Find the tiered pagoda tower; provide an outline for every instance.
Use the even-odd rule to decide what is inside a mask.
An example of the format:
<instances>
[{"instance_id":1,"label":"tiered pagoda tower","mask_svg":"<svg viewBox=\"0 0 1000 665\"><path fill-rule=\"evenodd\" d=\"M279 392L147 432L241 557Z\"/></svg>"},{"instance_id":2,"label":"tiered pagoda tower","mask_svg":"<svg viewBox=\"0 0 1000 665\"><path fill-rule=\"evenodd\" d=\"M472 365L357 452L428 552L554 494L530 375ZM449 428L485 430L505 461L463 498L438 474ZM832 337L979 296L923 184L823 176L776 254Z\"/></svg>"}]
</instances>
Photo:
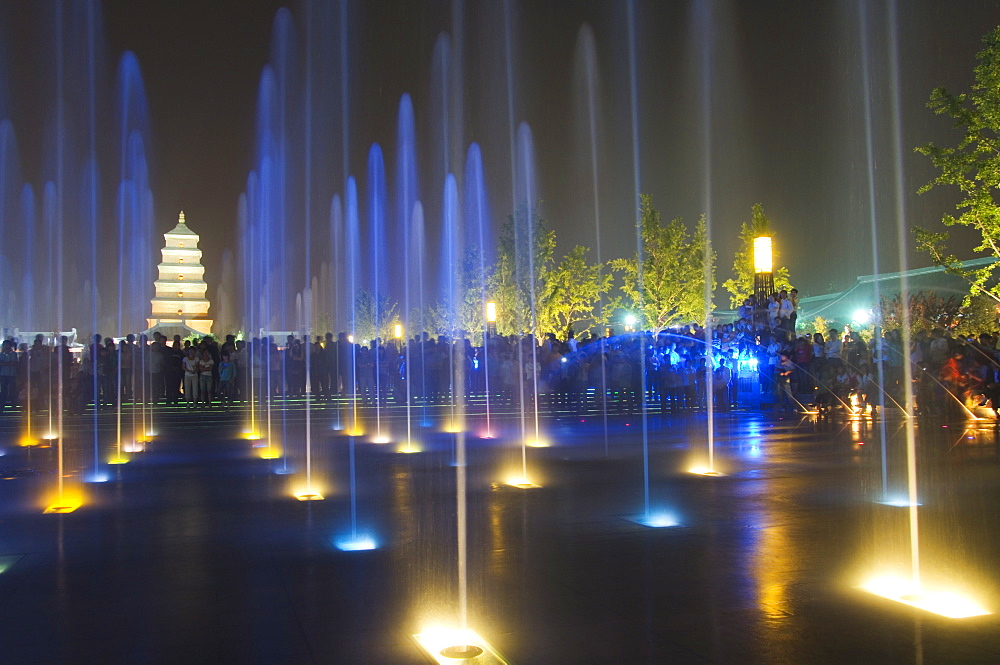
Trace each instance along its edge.
<instances>
[{"instance_id":1,"label":"tiered pagoda tower","mask_svg":"<svg viewBox=\"0 0 1000 665\"><path fill-rule=\"evenodd\" d=\"M192 331L204 334L210 334L213 320L207 317L210 303L206 297L207 285L204 279L204 268L201 264L202 252L198 247L199 235L187 228L184 211L180 211L177 225L170 231L164 234L165 244L162 250L162 261L159 265L158 278L155 282L155 296L152 300L152 314L148 321L151 330L157 329L166 334L185 334Z\"/></svg>"}]
</instances>

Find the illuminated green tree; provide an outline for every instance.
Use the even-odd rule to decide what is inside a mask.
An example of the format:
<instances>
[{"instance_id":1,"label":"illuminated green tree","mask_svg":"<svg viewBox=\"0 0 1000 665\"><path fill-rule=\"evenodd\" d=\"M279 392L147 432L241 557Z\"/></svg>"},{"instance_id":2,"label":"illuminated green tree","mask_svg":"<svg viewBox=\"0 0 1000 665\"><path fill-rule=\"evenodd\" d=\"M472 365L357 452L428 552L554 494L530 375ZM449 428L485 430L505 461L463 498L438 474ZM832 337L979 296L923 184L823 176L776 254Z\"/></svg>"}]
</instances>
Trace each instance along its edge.
<instances>
[{"instance_id":1,"label":"illuminated green tree","mask_svg":"<svg viewBox=\"0 0 1000 665\"><path fill-rule=\"evenodd\" d=\"M497 306L497 329L500 334L540 334L537 304L540 295L544 293L545 281L554 264L555 233L547 228L546 222L538 216L536 209L522 206L504 222L498 241L497 262L490 278L490 291Z\"/></svg>"},{"instance_id":2,"label":"illuminated green tree","mask_svg":"<svg viewBox=\"0 0 1000 665\"><path fill-rule=\"evenodd\" d=\"M737 308L754 293L754 268L753 241L755 237L772 235L770 223L763 210L762 203L752 205L750 222L742 224L739 236L741 244L735 255L733 267L734 278L725 281L723 285L730 293L730 303L733 308ZM777 289L792 289L788 267L781 266L774 269L774 284ZM772 249L772 263L777 267L779 255L776 249Z\"/></svg>"},{"instance_id":3,"label":"illuminated green tree","mask_svg":"<svg viewBox=\"0 0 1000 665\"><path fill-rule=\"evenodd\" d=\"M929 142L915 150L928 157L939 171L937 177L918 191L923 193L937 186L956 186L962 194L957 206L958 215L944 214L942 221L945 226L960 225L970 227L979 235L980 243L974 250L1000 259L1000 204L996 201L1000 195L1000 26L984 37L985 48L977 55L979 63L975 69L975 81L970 92L955 95L940 87L933 91L927 106L937 114L950 116L962 136L954 147L940 146ZM1000 262L971 270L962 267L959 260L947 250L948 231L935 232L925 228L915 228L917 247L928 253L934 262L967 279L972 285L966 303L975 295L986 293L995 300L1000 300L1000 293L995 276Z\"/></svg>"},{"instance_id":4,"label":"illuminated green tree","mask_svg":"<svg viewBox=\"0 0 1000 665\"><path fill-rule=\"evenodd\" d=\"M575 328L584 323L602 324L604 316L598 311L599 302L610 291L613 275L600 264L591 264L587 262L588 247L576 246L545 275L538 299L538 327L541 332L554 332L561 337L571 328Z\"/></svg>"},{"instance_id":5,"label":"illuminated green tree","mask_svg":"<svg viewBox=\"0 0 1000 665\"><path fill-rule=\"evenodd\" d=\"M628 308L635 314L641 327L657 331L678 323L704 322L713 304L705 298L706 273L710 280L710 291L714 292L715 285L714 268L715 252L710 250L706 222L703 215L692 234L679 217L664 225L659 212L653 207L651 196L642 195L638 226L641 242L641 252L628 259L617 259L611 262L612 268L622 276L621 297L616 299L609 309Z\"/></svg>"}]
</instances>

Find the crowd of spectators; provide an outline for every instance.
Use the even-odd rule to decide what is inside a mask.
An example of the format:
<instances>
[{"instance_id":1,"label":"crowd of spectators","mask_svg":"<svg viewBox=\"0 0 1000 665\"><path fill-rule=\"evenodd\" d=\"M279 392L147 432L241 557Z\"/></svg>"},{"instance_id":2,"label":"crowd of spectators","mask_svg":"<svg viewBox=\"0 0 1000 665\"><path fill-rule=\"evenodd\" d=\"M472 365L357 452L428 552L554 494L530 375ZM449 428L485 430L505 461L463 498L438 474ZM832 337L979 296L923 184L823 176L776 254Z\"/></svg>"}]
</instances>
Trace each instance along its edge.
<instances>
[{"instance_id":1,"label":"crowd of spectators","mask_svg":"<svg viewBox=\"0 0 1000 665\"><path fill-rule=\"evenodd\" d=\"M56 346L46 345L39 334L30 347L7 339L0 349L0 403L39 410L52 408L62 386L63 407L72 412L94 403L99 409L140 399L150 404L184 404L192 408L274 398L296 398L309 392L318 401L355 396L360 404L449 403L457 386L470 398L487 394L499 406L580 412L635 413L644 408L662 412L705 410L710 403L721 412L739 406L787 411L877 413L880 406L906 408L904 358L909 358L915 409L921 414L956 415L971 406L1000 405L997 339L991 332L966 340L940 328L914 334L907 354L899 331L835 329L808 333L797 329L797 304L794 291L774 294L763 305L748 298L734 323L716 325L710 332L696 324L621 334L547 334L543 337L488 335L476 346L469 337L419 335L412 338L355 342L345 333L303 339L289 334L280 345L269 337L238 340L230 334L221 343L212 336L185 340L153 332L152 339L130 335L118 341L98 335L76 355L63 337Z\"/></svg>"}]
</instances>

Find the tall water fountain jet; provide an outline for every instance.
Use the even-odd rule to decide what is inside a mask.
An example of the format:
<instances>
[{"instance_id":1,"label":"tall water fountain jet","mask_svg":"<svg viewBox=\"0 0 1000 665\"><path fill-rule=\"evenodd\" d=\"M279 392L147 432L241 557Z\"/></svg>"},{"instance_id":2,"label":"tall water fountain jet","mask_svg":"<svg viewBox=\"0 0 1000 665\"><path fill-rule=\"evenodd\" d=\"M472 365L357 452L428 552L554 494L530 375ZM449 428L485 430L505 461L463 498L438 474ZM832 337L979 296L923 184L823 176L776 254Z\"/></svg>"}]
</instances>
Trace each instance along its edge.
<instances>
[{"instance_id":1,"label":"tall water fountain jet","mask_svg":"<svg viewBox=\"0 0 1000 665\"><path fill-rule=\"evenodd\" d=\"M463 250L460 240L462 233L457 184L453 175L449 174L445 180L442 201L442 265L447 267L443 272L442 290L444 294L443 302L446 303L446 341L448 348L450 411L445 431L456 433L465 431L464 414L462 408L465 394L464 383L458 381L462 363L456 362L457 346L461 329L461 310L464 298L462 279L455 268L462 265Z\"/></svg>"},{"instance_id":2,"label":"tall water fountain jet","mask_svg":"<svg viewBox=\"0 0 1000 665\"><path fill-rule=\"evenodd\" d=\"M587 137L586 151L592 200L592 212L594 219L594 243L596 263L599 267L598 281L603 268L601 214L598 157L598 100L600 96L597 57L593 31L589 24L582 24L578 31L574 60L574 82L577 116L575 136ZM609 453L607 394L607 367L601 362L601 407L605 456ZM603 334L599 339L601 358L605 355L606 338ZM597 317L603 317L603 299L597 306Z\"/></svg>"},{"instance_id":3,"label":"tall water fountain jet","mask_svg":"<svg viewBox=\"0 0 1000 665\"><path fill-rule=\"evenodd\" d=\"M304 158L303 171L304 251L303 281L304 289L302 300L304 309L304 325L299 329L304 331L305 358L305 489L297 495L298 499L318 500L324 497L314 485L312 451L312 376L311 365L313 358L313 349L311 343L313 291L311 287L312 281L312 177L313 173L312 146L313 137L312 132L312 78L311 74L313 25L311 19L312 3L306 3L305 8L306 15L305 48L306 54L305 91L303 108L305 124Z\"/></svg>"},{"instance_id":4,"label":"tall water fountain jet","mask_svg":"<svg viewBox=\"0 0 1000 665\"><path fill-rule=\"evenodd\" d=\"M388 438L383 430L382 395L386 387L381 385L381 365L384 361L379 354L383 327L387 322L383 320L385 316L382 291L386 286L386 229L387 213L386 206L387 198L385 168L381 147L376 143L371 146L368 159L367 207L370 245L370 254L372 337L371 341L374 369L374 379L375 391L374 398L376 429L374 439L375 443L388 443Z\"/></svg>"},{"instance_id":5,"label":"tall water fountain jet","mask_svg":"<svg viewBox=\"0 0 1000 665\"><path fill-rule=\"evenodd\" d=\"M858 2L858 16L861 47L861 58L862 72L861 81L863 105L867 190L867 203L871 233L874 302L881 303L881 288L878 237L878 215L876 199L875 161L873 118L872 87L867 2ZM883 387L879 392L879 403L883 416L879 421L880 435L881 471L882 490L881 501L890 501L888 483L887 436L885 416L885 399L884 346L880 334L881 326L876 322L874 343L882 361L877 363L877 385Z\"/></svg>"},{"instance_id":6,"label":"tall water fountain jet","mask_svg":"<svg viewBox=\"0 0 1000 665\"><path fill-rule=\"evenodd\" d=\"M344 214L340 194L334 194L331 200L330 209L330 254L331 264L338 268L336 281L331 284L334 296L333 305L333 320L338 323L350 319L349 314L345 311L341 296L344 285L342 277L342 267L347 264L344 242L345 233ZM335 361L328 388L329 395L340 395L340 385L339 358ZM342 409L343 401L338 399L336 403L334 429L338 431L343 429ZM327 356L337 358L338 348L338 342L330 341L334 346L333 350L324 349Z\"/></svg>"},{"instance_id":7,"label":"tall water fountain jet","mask_svg":"<svg viewBox=\"0 0 1000 665\"><path fill-rule=\"evenodd\" d=\"M363 432L358 413L358 392L356 386L356 353L354 347L357 331L358 312L356 306L360 280L361 265L360 224L356 180L352 176L347 179L345 206L346 232L346 264L347 268L346 291L349 295L350 333L346 340L337 343L346 344L350 354L345 367L341 365L341 370L344 374L344 390L347 391L348 403L350 410L350 424L348 433L352 438L360 436ZM341 358L342 365L345 358L342 353Z\"/></svg>"},{"instance_id":8,"label":"tall water fountain jet","mask_svg":"<svg viewBox=\"0 0 1000 665\"><path fill-rule=\"evenodd\" d=\"M516 153L516 163L514 189L516 205L514 213L513 236L516 284L527 284L527 293L523 293L525 312L516 312L518 330L528 330L527 337L521 339L518 346L520 368L530 362L530 394L526 395L524 381L520 381L521 431L520 442L521 464L520 475L508 483L514 486L524 488L533 488L539 486L530 480L527 459L527 447L538 445L541 439L540 433L537 346L538 321L537 316L537 274L538 246L540 242L536 206L538 195L535 173L534 145L530 126L523 121L518 127ZM531 423L526 422L526 399L532 400ZM524 350L525 342L531 347L528 353Z\"/></svg>"},{"instance_id":9,"label":"tall water fountain jet","mask_svg":"<svg viewBox=\"0 0 1000 665\"><path fill-rule=\"evenodd\" d=\"M925 584L921 569L919 503L915 422L913 418L906 418L904 422L906 434L907 502L909 541L909 578L887 575L883 575L867 580L860 588L877 595L920 609L953 618L963 618L982 615L990 613L974 600L946 590L935 589ZM904 168L903 127L901 108L901 80L898 32L899 22L895 0L886 9L890 110L892 141L891 155L896 233L899 251L900 297L902 303L910 303L907 213L906 209ZM903 362L903 381L906 409L912 409L914 405L912 362ZM904 305L901 309L901 349L911 349L911 309Z\"/></svg>"},{"instance_id":10,"label":"tall water fountain jet","mask_svg":"<svg viewBox=\"0 0 1000 665\"><path fill-rule=\"evenodd\" d=\"M410 245L407 256L413 258L408 262L407 281L415 284L415 299L410 305L408 326L416 332L413 345L408 347L406 361L407 403L407 423L408 435L407 451L413 451L410 442L412 434L412 409L413 391L417 389L412 377L416 376L420 378L421 414L421 425L425 427L430 425L427 409L427 389L425 367L424 346L421 342L421 333L426 330L424 317L425 307L424 294L425 274L424 270L425 264L424 258L426 250L423 207L420 201L415 201L411 218Z\"/></svg>"},{"instance_id":11,"label":"tall water fountain jet","mask_svg":"<svg viewBox=\"0 0 1000 665\"><path fill-rule=\"evenodd\" d=\"M475 255L472 259L478 283L465 286L476 289L477 296L476 307L482 327L483 368L485 404L485 428L481 438L494 438L491 420L489 351L490 341L489 337L491 324L487 311L487 267L492 264L493 253L489 247L492 237L491 218L484 174L481 151L478 143L471 143L466 158L463 205L463 217L465 229L465 247L474 249Z\"/></svg>"},{"instance_id":12,"label":"tall water fountain jet","mask_svg":"<svg viewBox=\"0 0 1000 665\"><path fill-rule=\"evenodd\" d=\"M711 238L713 184L712 154L713 146L712 122L713 114L713 69L714 35L711 0L699 0L694 14L695 28L693 33L699 35L701 45L700 64L700 115L702 123L701 141L702 161L704 243L704 293L705 388L706 392L708 469L705 475L718 475L715 465L714 378L715 363L711 316L714 286L713 257ZM728 391L723 397L728 400Z\"/></svg>"},{"instance_id":13,"label":"tall water fountain jet","mask_svg":"<svg viewBox=\"0 0 1000 665\"><path fill-rule=\"evenodd\" d=\"M417 162L415 116L412 100L409 94L404 93L400 99L398 112L394 192L393 223L394 233L390 234L386 244L392 257L401 257L405 260L391 262L391 276L389 290L394 292L401 289L403 293L404 315L408 315L412 296L413 286L409 281L409 275L406 267L409 259L411 224L411 217L415 203L419 198L419 182Z\"/></svg>"}]
</instances>

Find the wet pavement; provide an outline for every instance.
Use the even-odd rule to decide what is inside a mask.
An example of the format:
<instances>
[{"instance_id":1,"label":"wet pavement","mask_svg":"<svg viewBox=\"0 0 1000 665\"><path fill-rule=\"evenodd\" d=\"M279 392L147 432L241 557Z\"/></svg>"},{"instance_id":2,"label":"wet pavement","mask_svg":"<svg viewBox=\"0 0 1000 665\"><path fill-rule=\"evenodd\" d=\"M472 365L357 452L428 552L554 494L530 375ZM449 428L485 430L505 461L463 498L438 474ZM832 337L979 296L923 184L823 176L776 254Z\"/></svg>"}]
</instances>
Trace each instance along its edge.
<instances>
[{"instance_id":1,"label":"wet pavement","mask_svg":"<svg viewBox=\"0 0 1000 665\"><path fill-rule=\"evenodd\" d=\"M730 412L715 416L715 478L686 473L692 466L708 464L706 415L608 417L560 417L540 420L540 435L550 446L525 449L530 490L502 484L522 470L521 418L493 413L494 439L467 438L468 623L510 662L522 665L671 663L1000 663L999 615L949 620L857 590L871 574L888 571L911 574L910 510L877 502L906 494L906 426L902 417L877 420ZM4 455L0 460L0 663L160 663L403 664L429 662L411 637L430 625L459 623L456 498L458 437L410 421L417 454L397 453L407 425L400 409L380 414L382 432L395 443L375 444L373 415L364 411L366 436L351 437L338 430L336 409L314 408L307 442L303 404L271 411L271 460L244 438L241 414L157 411L157 436L125 465L103 464L118 454L115 415L100 414L95 448L108 482L81 484L94 470L94 418L66 421L63 492L84 501L72 514L41 514L57 483L58 447L18 447L25 425L10 417L0 422ZM944 422L916 422L920 572L925 586L964 587L989 609L1000 611L1000 434L992 421ZM377 549L340 552L339 540L368 535ZM678 526L651 529L631 520L648 515L668 515ZM296 501L291 493L306 487L307 447L310 486L324 501ZM139 417L125 413L123 442L142 427ZM468 429L486 427L478 417ZM534 421L523 423L533 439Z\"/></svg>"}]
</instances>

